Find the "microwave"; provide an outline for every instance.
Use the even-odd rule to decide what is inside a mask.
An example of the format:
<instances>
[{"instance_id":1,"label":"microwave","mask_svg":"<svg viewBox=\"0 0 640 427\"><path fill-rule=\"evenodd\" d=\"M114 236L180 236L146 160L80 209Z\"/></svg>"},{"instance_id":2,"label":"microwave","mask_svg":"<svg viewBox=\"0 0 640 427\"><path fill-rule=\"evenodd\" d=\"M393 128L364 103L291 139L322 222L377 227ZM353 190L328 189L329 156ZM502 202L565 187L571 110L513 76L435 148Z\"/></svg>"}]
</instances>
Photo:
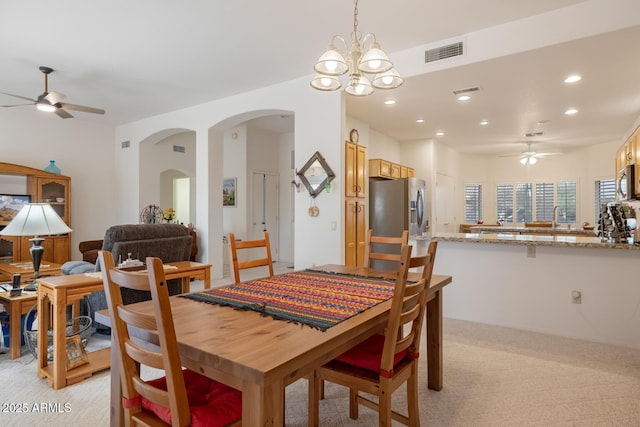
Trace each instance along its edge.
<instances>
[{"instance_id":1,"label":"microwave","mask_svg":"<svg viewBox=\"0 0 640 427\"><path fill-rule=\"evenodd\" d=\"M635 199L635 175L634 171L635 167L634 165L627 165L621 169L618 173L616 184L616 200L623 201Z\"/></svg>"}]
</instances>

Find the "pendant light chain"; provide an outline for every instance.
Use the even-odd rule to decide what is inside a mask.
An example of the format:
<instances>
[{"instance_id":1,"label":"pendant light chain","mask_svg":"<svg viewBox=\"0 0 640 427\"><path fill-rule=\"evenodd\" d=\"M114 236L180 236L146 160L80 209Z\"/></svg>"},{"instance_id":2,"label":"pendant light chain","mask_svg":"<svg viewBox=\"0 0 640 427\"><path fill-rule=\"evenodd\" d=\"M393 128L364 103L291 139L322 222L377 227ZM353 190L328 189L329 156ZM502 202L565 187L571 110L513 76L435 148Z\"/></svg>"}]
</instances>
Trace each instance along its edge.
<instances>
[{"instance_id":1,"label":"pendant light chain","mask_svg":"<svg viewBox=\"0 0 640 427\"><path fill-rule=\"evenodd\" d=\"M358 31L358 21L357 17L358 13L358 0L354 0L354 10L353 27L353 31L351 35L353 43L359 41L360 37L360 35Z\"/></svg>"}]
</instances>

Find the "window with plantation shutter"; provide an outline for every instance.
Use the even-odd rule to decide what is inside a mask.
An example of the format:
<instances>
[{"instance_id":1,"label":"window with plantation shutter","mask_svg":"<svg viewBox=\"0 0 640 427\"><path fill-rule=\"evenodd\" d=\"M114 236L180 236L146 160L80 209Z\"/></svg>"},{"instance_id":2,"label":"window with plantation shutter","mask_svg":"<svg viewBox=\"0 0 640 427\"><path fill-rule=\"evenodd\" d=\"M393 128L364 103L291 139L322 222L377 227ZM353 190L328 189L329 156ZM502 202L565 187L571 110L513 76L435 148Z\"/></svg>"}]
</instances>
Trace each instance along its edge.
<instances>
[{"instance_id":1,"label":"window with plantation shutter","mask_svg":"<svg viewBox=\"0 0 640 427\"><path fill-rule=\"evenodd\" d=\"M509 224L532 222L534 217L536 221L553 221L554 206L559 206L557 223L576 224L577 214L577 181L562 181L557 183L549 182L534 183L502 184L497 185L497 202L496 209L498 221Z\"/></svg>"},{"instance_id":2,"label":"window with plantation shutter","mask_svg":"<svg viewBox=\"0 0 640 427\"><path fill-rule=\"evenodd\" d=\"M600 206L611 202L615 202L615 179L605 179L601 180L595 180L595 215L594 217L595 221L599 221L600 211Z\"/></svg>"},{"instance_id":3,"label":"window with plantation shutter","mask_svg":"<svg viewBox=\"0 0 640 427\"><path fill-rule=\"evenodd\" d=\"M523 223L532 221L533 205L532 188L532 184L528 183L523 184L516 184L516 218L515 222Z\"/></svg>"},{"instance_id":4,"label":"window with plantation shutter","mask_svg":"<svg viewBox=\"0 0 640 427\"><path fill-rule=\"evenodd\" d=\"M576 198L576 182L574 181L557 182L557 201L556 203L562 211L562 215L558 215L557 222L570 224L576 222L576 207L577 203Z\"/></svg>"},{"instance_id":5,"label":"window with plantation shutter","mask_svg":"<svg viewBox=\"0 0 640 427\"><path fill-rule=\"evenodd\" d=\"M536 183L536 194L535 198L536 202L536 216L535 214L536 221L553 221L554 195L554 183Z\"/></svg>"},{"instance_id":6,"label":"window with plantation shutter","mask_svg":"<svg viewBox=\"0 0 640 427\"><path fill-rule=\"evenodd\" d=\"M474 223L482 219L482 186L478 184L466 184L465 187L465 221Z\"/></svg>"},{"instance_id":7,"label":"window with plantation shutter","mask_svg":"<svg viewBox=\"0 0 640 427\"><path fill-rule=\"evenodd\" d=\"M496 186L497 190L497 213L498 221L503 222L510 223L514 223L513 214L513 185L507 184L500 184Z\"/></svg>"}]
</instances>

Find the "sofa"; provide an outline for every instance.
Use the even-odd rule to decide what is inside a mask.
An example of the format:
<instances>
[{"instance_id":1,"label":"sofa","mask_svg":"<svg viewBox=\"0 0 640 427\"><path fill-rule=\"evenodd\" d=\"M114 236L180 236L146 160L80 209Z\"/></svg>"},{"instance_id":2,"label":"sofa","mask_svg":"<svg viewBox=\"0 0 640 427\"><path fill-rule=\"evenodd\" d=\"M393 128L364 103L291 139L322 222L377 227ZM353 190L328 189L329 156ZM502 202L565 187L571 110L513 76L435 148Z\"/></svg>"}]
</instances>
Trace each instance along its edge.
<instances>
[{"instance_id":1,"label":"sofa","mask_svg":"<svg viewBox=\"0 0 640 427\"><path fill-rule=\"evenodd\" d=\"M108 251L112 253L117 263L125 260L129 257L143 261L150 256L159 257L165 263L190 260L193 249L193 238L188 228L179 224L130 224L113 226L106 230L100 249ZM83 242L83 261L71 261L64 264L61 269L62 274L79 274L101 270L99 263L91 262L98 253L97 245L99 241L95 241ZM108 308L104 291L98 291L88 296L92 320L96 311ZM145 292L125 289L122 291L123 303L128 304L151 299L150 292ZM169 293L173 295L181 292L181 281L177 279L168 282ZM99 332L102 325L95 325Z\"/></svg>"}]
</instances>

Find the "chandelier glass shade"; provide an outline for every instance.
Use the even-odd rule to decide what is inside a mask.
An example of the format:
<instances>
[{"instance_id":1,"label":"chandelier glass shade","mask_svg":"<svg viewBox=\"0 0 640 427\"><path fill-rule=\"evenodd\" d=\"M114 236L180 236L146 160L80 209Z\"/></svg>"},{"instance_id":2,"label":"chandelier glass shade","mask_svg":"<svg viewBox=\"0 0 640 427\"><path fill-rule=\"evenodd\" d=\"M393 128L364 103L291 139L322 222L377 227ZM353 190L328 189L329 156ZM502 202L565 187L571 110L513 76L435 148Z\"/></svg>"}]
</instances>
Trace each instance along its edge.
<instances>
[{"instance_id":1,"label":"chandelier glass shade","mask_svg":"<svg viewBox=\"0 0 640 427\"><path fill-rule=\"evenodd\" d=\"M351 36L351 46L349 47L345 39L339 35L335 35L327 49L318 60L314 67L316 74L310 84L316 89L324 91L332 91L342 88L342 83L338 77L346 74L350 75L344 91L352 95L363 96L371 94L375 88L382 89L391 89L399 87L405 81L395 69L387 54L381 49L373 34L368 34L363 38L357 28L358 0L355 0L354 15L354 27ZM373 74L372 82L363 74Z\"/></svg>"}]
</instances>

